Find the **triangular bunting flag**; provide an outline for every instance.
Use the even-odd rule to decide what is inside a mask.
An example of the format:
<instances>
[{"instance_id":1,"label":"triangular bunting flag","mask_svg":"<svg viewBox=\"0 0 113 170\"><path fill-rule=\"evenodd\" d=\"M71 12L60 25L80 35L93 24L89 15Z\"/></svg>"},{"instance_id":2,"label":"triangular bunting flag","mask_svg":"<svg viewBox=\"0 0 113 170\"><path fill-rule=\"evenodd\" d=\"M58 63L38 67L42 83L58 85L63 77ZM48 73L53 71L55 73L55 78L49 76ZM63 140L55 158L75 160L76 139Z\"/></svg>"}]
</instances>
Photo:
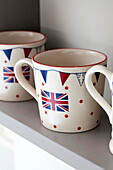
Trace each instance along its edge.
<instances>
[{"instance_id":1,"label":"triangular bunting flag","mask_svg":"<svg viewBox=\"0 0 113 170\"><path fill-rule=\"evenodd\" d=\"M81 72L83 73L76 73L76 76L81 87L83 85L85 78L85 76L86 72Z\"/></svg>"},{"instance_id":2,"label":"triangular bunting flag","mask_svg":"<svg viewBox=\"0 0 113 170\"><path fill-rule=\"evenodd\" d=\"M11 55L12 49L5 49L7 50L3 50L6 55L9 61L11 57Z\"/></svg>"},{"instance_id":3,"label":"triangular bunting flag","mask_svg":"<svg viewBox=\"0 0 113 170\"><path fill-rule=\"evenodd\" d=\"M32 49L33 48L24 48L25 59L26 58L29 56L29 55Z\"/></svg>"},{"instance_id":4,"label":"triangular bunting flag","mask_svg":"<svg viewBox=\"0 0 113 170\"><path fill-rule=\"evenodd\" d=\"M101 73L97 72L95 74L97 82L98 82L100 74Z\"/></svg>"},{"instance_id":5,"label":"triangular bunting flag","mask_svg":"<svg viewBox=\"0 0 113 170\"><path fill-rule=\"evenodd\" d=\"M46 84L47 78L47 72L49 71L45 70L40 70L41 73Z\"/></svg>"},{"instance_id":6,"label":"triangular bunting flag","mask_svg":"<svg viewBox=\"0 0 113 170\"><path fill-rule=\"evenodd\" d=\"M65 82L68 78L70 74L71 73L67 73L59 72L60 74L60 76L61 80L63 86Z\"/></svg>"}]
</instances>

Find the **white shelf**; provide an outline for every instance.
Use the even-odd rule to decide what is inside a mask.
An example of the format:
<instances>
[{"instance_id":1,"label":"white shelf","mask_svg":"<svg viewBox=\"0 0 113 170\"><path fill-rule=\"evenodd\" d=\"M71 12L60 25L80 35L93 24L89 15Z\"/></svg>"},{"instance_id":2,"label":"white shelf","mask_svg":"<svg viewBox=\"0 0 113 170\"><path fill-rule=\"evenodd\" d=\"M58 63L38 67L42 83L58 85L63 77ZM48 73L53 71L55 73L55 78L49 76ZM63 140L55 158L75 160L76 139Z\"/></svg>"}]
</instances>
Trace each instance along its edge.
<instances>
[{"instance_id":1,"label":"white shelf","mask_svg":"<svg viewBox=\"0 0 113 170\"><path fill-rule=\"evenodd\" d=\"M59 133L51 131L42 126L42 125L39 118L38 109L36 101L32 100L33 101L21 102L0 102L0 123L18 134L36 145L46 151L60 159L78 170L89 170L87 169L96 170L100 170L104 169L108 170L113 170L113 156L110 152L108 146L110 139L110 135L111 131L109 122L107 117L105 113L102 113L102 117L100 125L96 128L90 131L81 133L65 134L67 133Z\"/></svg>"}]
</instances>

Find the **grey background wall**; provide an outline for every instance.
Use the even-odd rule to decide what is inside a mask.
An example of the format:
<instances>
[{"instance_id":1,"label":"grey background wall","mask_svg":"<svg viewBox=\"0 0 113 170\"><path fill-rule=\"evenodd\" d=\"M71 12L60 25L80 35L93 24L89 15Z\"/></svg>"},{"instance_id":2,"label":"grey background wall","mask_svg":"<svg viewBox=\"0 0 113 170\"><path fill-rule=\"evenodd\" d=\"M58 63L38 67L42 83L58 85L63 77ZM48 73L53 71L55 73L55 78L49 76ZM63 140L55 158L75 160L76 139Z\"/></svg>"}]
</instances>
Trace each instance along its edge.
<instances>
[{"instance_id":1,"label":"grey background wall","mask_svg":"<svg viewBox=\"0 0 113 170\"><path fill-rule=\"evenodd\" d=\"M47 35L47 49L54 48L72 47L93 49L101 51L108 55L108 68L113 71L112 63L113 63L113 0L94 0L96 1L90 0L41 0L39 5L39 0L16 0L18 1L13 0L7 1L9 0L0 0L0 31L9 30L25 30L40 31L40 24L41 26L41 31ZM105 94L105 98L107 98L108 102L111 102L110 91L108 87L108 83L106 82ZM39 8L40 5L40 9Z\"/></svg>"},{"instance_id":2,"label":"grey background wall","mask_svg":"<svg viewBox=\"0 0 113 170\"><path fill-rule=\"evenodd\" d=\"M39 0L0 0L0 31L9 30L28 30L39 31L40 27L39 22Z\"/></svg>"},{"instance_id":3,"label":"grey background wall","mask_svg":"<svg viewBox=\"0 0 113 170\"><path fill-rule=\"evenodd\" d=\"M108 56L108 67L112 72L113 70L113 1L111 0L40 0L41 20L41 31L46 34L48 38L47 43L47 48L57 48L68 47L85 48L97 50L101 51L107 54ZM105 99L106 97L109 103L111 101L110 92L107 81L106 83L105 94Z\"/></svg>"}]
</instances>

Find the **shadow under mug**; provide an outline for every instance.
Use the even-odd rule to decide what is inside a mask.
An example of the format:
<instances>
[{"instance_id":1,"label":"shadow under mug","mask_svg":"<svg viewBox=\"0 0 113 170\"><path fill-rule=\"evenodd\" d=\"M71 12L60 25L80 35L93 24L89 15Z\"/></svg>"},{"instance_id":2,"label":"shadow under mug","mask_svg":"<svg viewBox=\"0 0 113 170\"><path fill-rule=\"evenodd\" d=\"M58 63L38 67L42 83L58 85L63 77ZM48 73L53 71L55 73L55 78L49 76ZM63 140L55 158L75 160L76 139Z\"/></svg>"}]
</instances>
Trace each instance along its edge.
<instances>
[{"instance_id":1,"label":"shadow under mug","mask_svg":"<svg viewBox=\"0 0 113 170\"><path fill-rule=\"evenodd\" d=\"M44 34L36 32L28 31L3 31L5 32L0 32L0 100L5 101L23 101L32 99L32 96L23 89L18 82L15 76L14 71L14 67L17 61L23 58L33 58L31 57L38 53L45 50L45 47L46 37ZM23 73L26 79L30 84L34 85L33 75L32 71L28 65L24 65L22 69L23 71Z\"/></svg>"},{"instance_id":2,"label":"shadow under mug","mask_svg":"<svg viewBox=\"0 0 113 170\"><path fill-rule=\"evenodd\" d=\"M65 132L69 133L80 132L86 131L92 129L98 125L100 120L100 111L101 111L100 107L90 95L87 90L84 82L86 73L92 66L100 64L102 65L106 65L107 59L106 55L102 53L96 51L83 49L72 49L60 49L50 50L40 53L36 55L32 59L22 59L17 62L15 66L15 74L18 80L22 87L32 95L37 101L39 106L40 118L43 125L44 126L49 129L60 132ZM34 72L35 85L36 89L28 83L23 76L22 71L22 65L27 64L33 68ZM102 95L104 86L104 77L98 73L93 76L93 86L95 86Z\"/></svg>"}]
</instances>

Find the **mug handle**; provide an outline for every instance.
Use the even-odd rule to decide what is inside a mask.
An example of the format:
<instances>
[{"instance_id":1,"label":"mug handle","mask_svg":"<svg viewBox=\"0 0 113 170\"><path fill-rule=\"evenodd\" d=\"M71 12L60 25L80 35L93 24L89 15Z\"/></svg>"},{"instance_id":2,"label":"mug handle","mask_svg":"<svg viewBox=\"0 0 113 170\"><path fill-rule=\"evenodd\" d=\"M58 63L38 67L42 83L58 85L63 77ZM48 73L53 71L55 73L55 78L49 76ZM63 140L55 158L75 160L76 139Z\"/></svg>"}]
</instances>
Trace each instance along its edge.
<instances>
[{"instance_id":1,"label":"mug handle","mask_svg":"<svg viewBox=\"0 0 113 170\"><path fill-rule=\"evenodd\" d=\"M112 79L112 74L105 66L99 65L98 65L91 67L87 72L85 78L85 84L87 89L91 95L97 102L106 112L109 118L110 123L112 124L112 113L111 115L112 108L106 101L99 93L95 88L93 85L92 78L92 77L95 72L99 72L103 74L107 77L109 83L110 89L111 91L112 89L112 84L111 77Z\"/></svg>"},{"instance_id":2,"label":"mug handle","mask_svg":"<svg viewBox=\"0 0 113 170\"><path fill-rule=\"evenodd\" d=\"M98 92L94 87L92 81L92 76L95 72L99 72L103 74L107 77L109 84L111 92L112 90L112 79L113 73L112 73L105 67L101 65L96 65L98 66L94 66L88 70L87 74L86 72L85 82L87 89L92 96L100 105L106 112L109 118L109 120L112 125L111 139L109 143L109 148L112 154L113 154L113 128L112 113L112 108L106 101Z\"/></svg>"},{"instance_id":3,"label":"mug handle","mask_svg":"<svg viewBox=\"0 0 113 170\"><path fill-rule=\"evenodd\" d=\"M33 68L32 60L27 58L24 59L21 59L15 64L14 71L16 77L21 86L27 91L38 101L38 99L36 95L36 91L28 82L23 75L22 70L22 66L23 64L27 64L31 66L32 70Z\"/></svg>"}]
</instances>

